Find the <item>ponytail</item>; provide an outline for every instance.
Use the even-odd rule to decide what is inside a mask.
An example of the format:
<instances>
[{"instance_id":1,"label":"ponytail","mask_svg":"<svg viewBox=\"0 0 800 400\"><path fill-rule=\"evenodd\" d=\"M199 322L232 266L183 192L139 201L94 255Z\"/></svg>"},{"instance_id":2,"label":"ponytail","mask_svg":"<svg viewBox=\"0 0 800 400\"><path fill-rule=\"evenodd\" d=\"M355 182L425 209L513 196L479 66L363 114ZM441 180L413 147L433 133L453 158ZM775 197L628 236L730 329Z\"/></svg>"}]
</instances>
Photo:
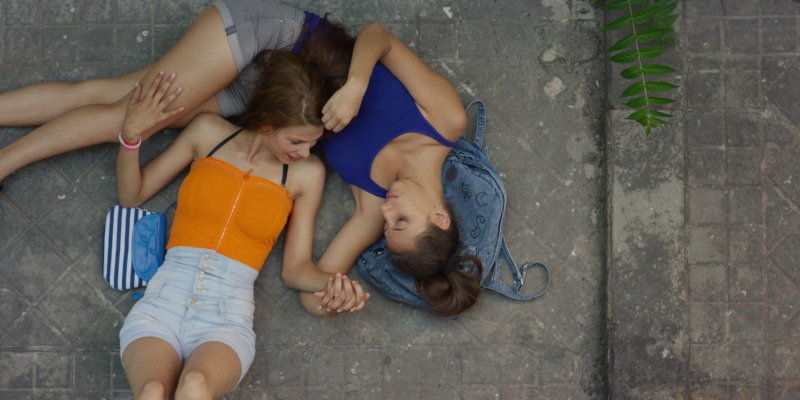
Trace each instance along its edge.
<instances>
[{"instance_id":1,"label":"ponytail","mask_svg":"<svg viewBox=\"0 0 800 400\"><path fill-rule=\"evenodd\" d=\"M397 268L409 274L415 278L417 291L422 299L427 302L434 314L445 317L455 316L474 305L480 293L482 272L482 264L479 258L473 255L460 255L458 227L450 205L446 203L444 208L450 216L451 223L448 229L444 230L432 224L416 239L416 250L400 253L392 252L392 261Z\"/></svg>"}]
</instances>

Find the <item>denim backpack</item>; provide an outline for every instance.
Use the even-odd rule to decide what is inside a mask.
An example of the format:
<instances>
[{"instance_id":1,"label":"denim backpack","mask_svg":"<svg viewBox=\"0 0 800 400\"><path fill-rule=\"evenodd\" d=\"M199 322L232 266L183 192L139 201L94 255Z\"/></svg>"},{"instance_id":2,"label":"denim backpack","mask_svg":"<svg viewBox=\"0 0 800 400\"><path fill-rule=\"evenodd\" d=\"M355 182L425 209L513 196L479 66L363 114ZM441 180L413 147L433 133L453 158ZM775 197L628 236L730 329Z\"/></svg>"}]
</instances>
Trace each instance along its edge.
<instances>
[{"instance_id":1,"label":"denim backpack","mask_svg":"<svg viewBox=\"0 0 800 400\"><path fill-rule=\"evenodd\" d=\"M527 263L518 268L510 254L503 235L506 194L502 180L488 159L488 150L482 144L486 124L485 107L482 101L474 100L466 108L467 113L473 105L477 105L477 128L474 142L470 143L463 134L446 158L442 170L442 181L446 200L451 203L459 225L464 252L478 256L483 264L482 287L496 291L512 299L525 300L536 298L546 291L550 283L550 276L547 267L540 263ZM363 252L356 261L362 278L387 297L423 309L429 309L428 305L416 292L414 278L394 267L384 238ZM529 267L541 267L546 274L546 284L540 292L531 294L521 294L526 272ZM508 265L513 278L513 289L499 279L504 265Z\"/></svg>"}]
</instances>

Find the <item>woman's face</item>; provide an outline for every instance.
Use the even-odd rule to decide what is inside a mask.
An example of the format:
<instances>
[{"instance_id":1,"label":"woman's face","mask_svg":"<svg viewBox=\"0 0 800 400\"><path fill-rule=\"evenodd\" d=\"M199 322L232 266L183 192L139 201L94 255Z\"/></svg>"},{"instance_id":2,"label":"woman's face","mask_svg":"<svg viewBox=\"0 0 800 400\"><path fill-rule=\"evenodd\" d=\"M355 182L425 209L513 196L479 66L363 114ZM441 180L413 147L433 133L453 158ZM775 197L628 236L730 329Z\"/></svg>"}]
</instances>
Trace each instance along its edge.
<instances>
[{"instance_id":1,"label":"woman's face","mask_svg":"<svg viewBox=\"0 0 800 400\"><path fill-rule=\"evenodd\" d=\"M435 198L430 192L413 180L405 179L393 182L391 186L381 210L385 221L384 232L389 249L396 252L403 252L413 250L416 246L416 239L428 228L431 223L435 223L440 216L440 212L444 212L443 208L437 205Z\"/></svg>"},{"instance_id":2,"label":"woman's face","mask_svg":"<svg viewBox=\"0 0 800 400\"><path fill-rule=\"evenodd\" d=\"M270 150L282 163L287 164L310 156L310 150L316 143L323 133L323 126L305 125L294 125L279 129L270 136L269 145Z\"/></svg>"}]
</instances>

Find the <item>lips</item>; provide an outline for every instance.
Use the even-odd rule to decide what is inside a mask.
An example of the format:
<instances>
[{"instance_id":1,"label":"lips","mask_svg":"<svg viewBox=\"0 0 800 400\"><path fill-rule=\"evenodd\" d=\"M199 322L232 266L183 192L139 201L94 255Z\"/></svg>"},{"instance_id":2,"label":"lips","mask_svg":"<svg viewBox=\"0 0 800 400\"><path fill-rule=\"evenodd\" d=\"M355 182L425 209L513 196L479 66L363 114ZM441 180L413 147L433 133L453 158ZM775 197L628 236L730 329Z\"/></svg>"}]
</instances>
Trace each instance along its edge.
<instances>
[{"instance_id":1,"label":"lips","mask_svg":"<svg viewBox=\"0 0 800 400\"><path fill-rule=\"evenodd\" d=\"M391 192L387 192L386 197L384 197L388 200L389 199L398 198L396 197L398 196Z\"/></svg>"},{"instance_id":2,"label":"lips","mask_svg":"<svg viewBox=\"0 0 800 400\"><path fill-rule=\"evenodd\" d=\"M300 157L294 157L290 155L287 154L287 158L291 161L296 161L300 159Z\"/></svg>"}]
</instances>

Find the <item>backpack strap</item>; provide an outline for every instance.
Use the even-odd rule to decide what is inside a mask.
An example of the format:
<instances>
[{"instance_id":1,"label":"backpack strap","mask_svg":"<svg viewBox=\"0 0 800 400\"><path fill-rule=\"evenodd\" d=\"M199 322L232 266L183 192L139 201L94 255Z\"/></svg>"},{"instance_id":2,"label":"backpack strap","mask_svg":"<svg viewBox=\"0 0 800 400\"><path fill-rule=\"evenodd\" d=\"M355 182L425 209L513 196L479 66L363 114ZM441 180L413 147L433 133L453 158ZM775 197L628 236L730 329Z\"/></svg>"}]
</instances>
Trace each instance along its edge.
<instances>
[{"instance_id":1,"label":"backpack strap","mask_svg":"<svg viewBox=\"0 0 800 400\"><path fill-rule=\"evenodd\" d=\"M550 274L548 269L544 264L538 263L526 263L520 268L517 267L509 251L504 238L503 238L499 257L496 259L490 279L482 284L483 287L496 291L510 298L517 300L529 300L540 296L549 288L550 282ZM546 274L546 283L544 288L540 291L536 293L524 295L520 294L524 284L524 277L529 267L538 267L543 269ZM502 270L505 263L508 264L513 277L514 285L514 289L510 288L500 280Z\"/></svg>"},{"instance_id":2,"label":"backpack strap","mask_svg":"<svg viewBox=\"0 0 800 400\"><path fill-rule=\"evenodd\" d=\"M476 134L474 139L473 144L477 146L482 146L482 143L486 126L486 111L485 104L480 100L474 100L468 104L464 112L468 114L471 107L477 104L478 109L476 119L477 124L476 129Z\"/></svg>"}]
</instances>

